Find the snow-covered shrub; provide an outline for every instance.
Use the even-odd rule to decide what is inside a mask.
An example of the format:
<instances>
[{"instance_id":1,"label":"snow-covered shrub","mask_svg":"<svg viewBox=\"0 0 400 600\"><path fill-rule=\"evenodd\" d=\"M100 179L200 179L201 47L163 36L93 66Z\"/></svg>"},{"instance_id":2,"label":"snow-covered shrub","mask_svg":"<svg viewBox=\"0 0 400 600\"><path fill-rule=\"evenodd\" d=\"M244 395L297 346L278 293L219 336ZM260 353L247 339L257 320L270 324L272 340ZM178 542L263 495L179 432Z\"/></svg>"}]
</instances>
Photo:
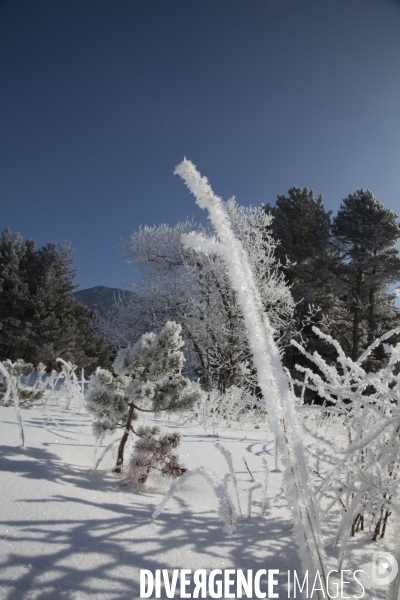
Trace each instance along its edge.
<instances>
[{"instance_id":1,"label":"snow-covered shrub","mask_svg":"<svg viewBox=\"0 0 400 600\"><path fill-rule=\"evenodd\" d=\"M187 469L179 463L179 456L172 451L179 446L180 440L180 433L167 433L161 434L159 429L156 425L155 427L140 427L136 432L140 438L135 444L133 453L130 460L127 479L132 485L135 490L141 491L145 488L148 478L152 471L156 470L165 476L175 479L185 473Z\"/></svg>"},{"instance_id":2,"label":"snow-covered shrub","mask_svg":"<svg viewBox=\"0 0 400 600\"><path fill-rule=\"evenodd\" d=\"M84 406L85 380L84 371L82 368L80 379L76 373L77 366L72 363L61 358L57 358L57 362L62 366L60 371L53 370L49 374L46 366L40 362L35 369L37 370L32 372L32 378L28 381L31 385L31 379L34 380L30 388L36 393L40 393L45 406L50 401L56 404L62 404L68 409L76 408L80 409Z\"/></svg>"},{"instance_id":3,"label":"snow-covered shrub","mask_svg":"<svg viewBox=\"0 0 400 600\"><path fill-rule=\"evenodd\" d=\"M56 360L61 364L62 368L60 372L54 370L49 374L46 367L43 363L39 363L35 369L32 364L19 359L13 363L9 360L0 362L0 405L9 406L13 404L15 408L20 426L22 440L24 436L23 427L19 409L20 404L25 408L31 408L37 401L42 400L42 409L46 412L46 404L50 401L57 403L64 402L66 408L78 407L82 408L84 401L84 374L82 368L82 376L80 382L75 373L77 366L60 358Z\"/></svg>"},{"instance_id":4,"label":"snow-covered shrub","mask_svg":"<svg viewBox=\"0 0 400 600\"><path fill-rule=\"evenodd\" d=\"M249 519L252 517L253 499L254 492L258 489L262 489L261 496L261 508L257 516L262 519L264 517L267 501L268 482L269 472L266 459L263 456L264 480L261 481L254 477L245 459L243 459L250 477L250 487L247 482L246 490L241 489L242 493L247 493L247 513L245 516L242 510L237 477L234 469L232 453L219 442L215 442L215 447L222 455L228 468L228 472L223 477L216 475L213 471L208 468L202 467L184 473L182 478L178 481L173 483L171 487L165 495L163 500L153 513L152 520L156 519L165 506L168 500L190 479L194 479L198 481L199 476L208 483L216 495L218 502L218 511L220 518L224 521L225 525L224 529L227 533L231 534L235 529L238 519ZM229 490L230 486L231 487L233 491L233 498Z\"/></svg>"},{"instance_id":5,"label":"snow-covered shrub","mask_svg":"<svg viewBox=\"0 0 400 600\"><path fill-rule=\"evenodd\" d=\"M104 434L111 433L120 428L125 429L119 445L115 472L121 472L124 458L124 449L129 436L133 430L132 423L137 419L140 412L158 414L162 412L169 413L185 412L202 399L203 393L198 385L192 383L181 374L184 362L183 354L180 349L183 345L180 325L174 322L167 322L159 333L146 333L132 346L121 349L118 353L113 366L114 373L99 368L91 378L86 396L86 406L93 416L93 432L98 439Z\"/></svg>"},{"instance_id":6,"label":"snow-covered shrub","mask_svg":"<svg viewBox=\"0 0 400 600\"><path fill-rule=\"evenodd\" d=\"M305 407L304 426L313 437L314 443L310 448L310 467L320 480L315 489L323 516L331 520L330 527L335 523L334 515L341 514L337 524L336 543L342 540L340 558L341 564L349 536L354 534L368 523L373 541L384 536L389 517L394 512L400 515L400 344L390 345L383 342L399 333L400 329L389 332L376 341L355 361L346 356L339 344L329 336L314 328L315 333L334 347L337 354L337 363L329 364L317 353L310 354L302 347L294 342L298 348L313 364L315 368L300 366L296 367L306 375L301 387L308 387L326 401L323 407ZM371 354L382 344L388 358L386 365L376 372L368 372L367 365Z\"/></svg>"},{"instance_id":7,"label":"snow-covered shrub","mask_svg":"<svg viewBox=\"0 0 400 600\"><path fill-rule=\"evenodd\" d=\"M13 363L8 359L0 362L0 403L7 407L13 402L20 430L21 440L22 446L24 446L25 440L24 430L21 415L19 409L21 403L30 408L35 402L43 397L43 389L34 387L28 385L28 380L34 369L33 365L24 361L19 359Z\"/></svg>"},{"instance_id":8,"label":"snow-covered shrub","mask_svg":"<svg viewBox=\"0 0 400 600\"><path fill-rule=\"evenodd\" d=\"M28 383L29 376L33 373L34 369L33 365L22 360L23 359L19 359L13 363L10 360L0 361L0 373L3 377L0 381L0 403L7 406L14 402L16 396L18 398L19 404L23 404L29 407L33 405L35 401L42 399L43 395L43 390L37 386L32 387Z\"/></svg>"},{"instance_id":9,"label":"snow-covered shrub","mask_svg":"<svg viewBox=\"0 0 400 600\"><path fill-rule=\"evenodd\" d=\"M249 424L257 427L266 420L266 412L262 402L257 402L244 390L235 386L232 386L222 393L215 389L205 395L202 400L198 404L195 414L191 419L206 428L219 429L227 429L233 426L241 426Z\"/></svg>"},{"instance_id":10,"label":"snow-covered shrub","mask_svg":"<svg viewBox=\"0 0 400 600\"><path fill-rule=\"evenodd\" d=\"M74 364L61 358L56 358L61 367L61 371L55 381L55 388L58 392L58 399L62 398L65 403L65 408L69 409L74 407L81 408L84 406L85 384L83 368L81 372L81 380L77 377L76 371L78 367Z\"/></svg>"}]
</instances>

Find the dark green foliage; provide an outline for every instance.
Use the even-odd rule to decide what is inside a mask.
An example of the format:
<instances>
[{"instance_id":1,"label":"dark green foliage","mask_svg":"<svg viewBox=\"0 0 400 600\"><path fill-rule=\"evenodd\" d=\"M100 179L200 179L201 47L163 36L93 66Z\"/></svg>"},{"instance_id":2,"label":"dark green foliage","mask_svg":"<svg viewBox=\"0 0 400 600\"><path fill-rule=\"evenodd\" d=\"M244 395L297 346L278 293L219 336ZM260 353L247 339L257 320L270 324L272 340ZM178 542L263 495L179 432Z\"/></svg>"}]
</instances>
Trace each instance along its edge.
<instances>
[{"instance_id":1,"label":"dark green foliage","mask_svg":"<svg viewBox=\"0 0 400 600\"><path fill-rule=\"evenodd\" d=\"M280 243L277 248L277 255L296 304L295 317L297 332L310 350L317 350L326 360L330 358L331 349L313 334L312 326L317 325L338 340L346 353L356 360L364 349L384 333L398 326L400 322L400 312L394 303L394 297L389 291L389 286L400 280L400 259L396 243L400 235L400 228L397 215L376 200L369 190L359 190L344 199L331 225L331 213L324 210L322 196L317 197L306 188L292 187L287 196L279 195L275 207L267 205L263 208L274 216L271 228L272 234ZM294 347L284 349L284 363L291 369L303 360ZM380 346L367 365L368 370L374 370L386 357Z\"/></svg>"},{"instance_id":2,"label":"dark green foliage","mask_svg":"<svg viewBox=\"0 0 400 600\"><path fill-rule=\"evenodd\" d=\"M288 195L278 195L275 207L266 204L263 209L273 215L271 229L274 239L279 242L275 252L286 280L290 287L293 298L296 303L294 317L294 329L290 335L300 334L309 349L321 349L321 341L314 335L312 325L321 326L321 321L330 311L335 302L334 284L332 272L331 213L324 210L322 196L315 197L312 189L293 187L288 190ZM292 368L302 358L294 346L287 346L284 352L285 367Z\"/></svg>"},{"instance_id":3,"label":"dark green foliage","mask_svg":"<svg viewBox=\"0 0 400 600\"><path fill-rule=\"evenodd\" d=\"M353 360L357 360L363 349L384 333L400 324L400 312L394 305L394 296L388 292L388 286L400 280L400 258L396 243L400 236L400 228L397 215L377 200L369 190L361 189L344 199L334 220L332 229L334 242L340 260L337 265L335 272L340 282L342 291L341 299L348 318L342 321L340 328L342 345L346 347Z\"/></svg>"},{"instance_id":4,"label":"dark green foliage","mask_svg":"<svg viewBox=\"0 0 400 600\"><path fill-rule=\"evenodd\" d=\"M315 302L319 294L319 288L315 279L316 273L321 279L321 271L326 268L330 242L330 219L331 211L326 212L323 206L323 200L322 196L315 197L312 189L293 187L288 191L288 196L278 195L275 207L266 204L264 210L271 213L274 217L271 228L274 238L280 242L275 253L284 268L284 272L288 282L292 287L292 292L296 300L305 303Z\"/></svg>"},{"instance_id":5,"label":"dark green foliage","mask_svg":"<svg viewBox=\"0 0 400 600\"><path fill-rule=\"evenodd\" d=\"M58 246L51 242L37 249L35 242L29 239L24 242L19 233L13 235L7 228L1 235L0 244L0 359L9 359L14 361L20 358L36 365L41 361L50 368L57 368L55 360L59 357L85 368L93 368L97 363L97 350L99 345L92 333L90 310L82 304L76 301L73 295L75 271L72 267L72 250L68 242Z\"/></svg>"}]
</instances>

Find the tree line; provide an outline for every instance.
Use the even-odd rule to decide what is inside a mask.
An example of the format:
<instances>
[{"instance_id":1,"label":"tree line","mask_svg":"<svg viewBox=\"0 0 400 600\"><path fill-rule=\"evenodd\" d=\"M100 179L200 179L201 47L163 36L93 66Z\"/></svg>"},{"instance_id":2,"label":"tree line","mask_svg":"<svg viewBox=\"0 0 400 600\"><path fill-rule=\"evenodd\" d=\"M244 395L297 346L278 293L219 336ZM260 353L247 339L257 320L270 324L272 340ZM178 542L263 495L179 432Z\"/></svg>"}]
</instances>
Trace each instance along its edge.
<instances>
[{"instance_id":1,"label":"tree line","mask_svg":"<svg viewBox=\"0 0 400 600\"><path fill-rule=\"evenodd\" d=\"M181 323L185 345L187 371L194 378L199 378L204 388L224 391L233 385L257 392L257 375L251 361L242 315L222 260L212 252L201 255L183 246L181 237L193 230L207 236L207 228L188 221L173 226L167 225L141 228L121 244L121 253L126 261L142 275L130 300L119 300L106 316L97 316L94 333L91 311L73 296L75 274L70 243L56 245L51 242L39 248L32 239L23 240L20 234L13 234L7 229L0 234L0 359L21 359L34 364L41 362L52 368L59 356L89 370L108 363L109 350L104 348L104 343L115 350L135 342L147 331L159 331L168 320ZM354 360L378 337L400 324L400 309L395 307L393 285L400 280L400 257L396 244L400 236L400 228L397 215L377 200L369 190L358 190L343 200L336 217L324 209L323 197L306 188L292 187L286 195L278 195L276 204L252 208L239 207L233 199L225 205L236 234L248 254L266 311L277 332L285 366L291 370L304 358L290 341L294 337L310 350L318 350L327 360L333 349L313 333L313 324L323 329L339 342L345 353ZM378 369L386 359L383 347L379 347L370 358L367 366L370 371Z\"/></svg>"}]
</instances>

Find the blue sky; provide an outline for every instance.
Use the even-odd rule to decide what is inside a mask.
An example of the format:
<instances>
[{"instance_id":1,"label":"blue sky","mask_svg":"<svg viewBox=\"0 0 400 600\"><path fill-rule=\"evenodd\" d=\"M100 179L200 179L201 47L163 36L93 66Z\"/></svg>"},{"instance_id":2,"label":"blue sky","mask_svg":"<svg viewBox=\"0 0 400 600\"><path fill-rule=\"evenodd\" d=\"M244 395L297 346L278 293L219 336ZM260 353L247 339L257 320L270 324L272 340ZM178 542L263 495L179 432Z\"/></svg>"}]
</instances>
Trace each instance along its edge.
<instances>
[{"instance_id":1,"label":"blue sky","mask_svg":"<svg viewBox=\"0 0 400 600\"><path fill-rule=\"evenodd\" d=\"M362 187L370 189L380 201L400 214L400 2L389 0L89 0L0 0L0 174L1 226L35 239L37 243L71 241L76 251L77 282L82 289L98 285L122 287L131 274L116 250L117 243L143 224L175 223L193 215L202 222L205 218L178 177L172 175L175 165L186 156L208 177L216 193L225 198L235 195L242 204L274 203L277 194L284 194L292 186L308 187L324 196L326 208L336 213L342 198Z\"/></svg>"}]
</instances>

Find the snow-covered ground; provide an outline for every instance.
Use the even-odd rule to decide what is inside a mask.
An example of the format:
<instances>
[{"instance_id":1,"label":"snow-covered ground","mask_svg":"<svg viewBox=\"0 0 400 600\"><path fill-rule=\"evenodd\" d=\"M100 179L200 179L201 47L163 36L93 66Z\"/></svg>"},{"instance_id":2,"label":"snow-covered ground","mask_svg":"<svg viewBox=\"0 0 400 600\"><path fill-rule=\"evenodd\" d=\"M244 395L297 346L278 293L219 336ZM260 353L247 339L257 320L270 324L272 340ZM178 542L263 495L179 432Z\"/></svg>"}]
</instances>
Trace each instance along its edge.
<instances>
[{"instance_id":1,"label":"snow-covered ground","mask_svg":"<svg viewBox=\"0 0 400 600\"><path fill-rule=\"evenodd\" d=\"M91 431L91 417L83 410L70 411L57 406L46 406L46 415L39 405L33 409L21 409L25 430L26 448L21 448L18 428L13 407L0 407L0 459L1 481L0 530L0 600L7 600L118 600L139 599L139 571L162 569L254 569L279 569L279 598L287 598L287 571L297 570L300 578L301 568L282 484L282 473L275 468L275 437L264 428L220 430L218 437L196 426L163 421L159 425L183 433L179 454L189 471L201 466L212 470L221 483L228 470L226 462L215 444L217 440L232 453L243 515L232 535L227 534L219 517L217 498L201 476L188 480L153 523L150 517L170 486L169 480L153 479L146 494L136 494L125 484L123 478L110 472L114 460L108 453L97 471L93 473L94 441ZM374 544L361 535L350 543L344 569L366 571L358 576L365 586L364 598L385 598L387 586L374 586L371 580L371 559L377 550L393 551L395 541L389 538ZM251 518L247 518L248 489L254 484L244 461L255 478L265 482L264 456L270 468L265 515L261 518L262 488L254 490ZM350 571L345 574L352 584L345 587L344 597L361 596L361 587L355 583ZM329 568L335 568L336 549L328 546ZM306 598L307 594L297 592L297 597ZM175 597L180 598L179 586Z\"/></svg>"}]
</instances>

